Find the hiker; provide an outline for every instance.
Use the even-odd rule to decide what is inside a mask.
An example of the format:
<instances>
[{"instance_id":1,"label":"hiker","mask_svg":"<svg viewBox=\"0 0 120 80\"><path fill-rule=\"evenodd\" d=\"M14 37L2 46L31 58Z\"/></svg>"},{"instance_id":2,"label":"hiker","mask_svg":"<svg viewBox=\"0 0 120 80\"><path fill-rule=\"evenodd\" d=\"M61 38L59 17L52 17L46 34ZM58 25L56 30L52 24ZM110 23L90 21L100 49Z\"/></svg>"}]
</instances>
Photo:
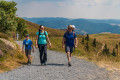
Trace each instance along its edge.
<instances>
[{"instance_id":1,"label":"hiker","mask_svg":"<svg viewBox=\"0 0 120 80\"><path fill-rule=\"evenodd\" d=\"M72 25L68 25L67 29L68 29L67 33L66 31L63 37L62 43L62 47L63 49L65 44L65 51L67 54L68 62L68 66L71 66L71 59L74 46L76 49L78 42L77 37L75 33L74 31L73 33L73 29Z\"/></svg>"},{"instance_id":2,"label":"hiker","mask_svg":"<svg viewBox=\"0 0 120 80\"><path fill-rule=\"evenodd\" d=\"M24 54L24 45L25 47L25 53L28 60L27 63L29 66L31 63L31 59L30 58L31 52L31 48L34 54L34 50L33 43L29 38L29 33L28 35L27 33L26 38L27 39L23 40L22 51Z\"/></svg>"},{"instance_id":3,"label":"hiker","mask_svg":"<svg viewBox=\"0 0 120 80\"><path fill-rule=\"evenodd\" d=\"M19 38L19 34L17 32L16 37L18 41Z\"/></svg>"},{"instance_id":4,"label":"hiker","mask_svg":"<svg viewBox=\"0 0 120 80\"><path fill-rule=\"evenodd\" d=\"M40 59L41 65L47 65L47 40L49 43L49 47L51 47L51 45L48 35L47 31L44 31L44 27L45 26L41 25L39 26L39 30L36 34L36 45L35 43L36 48L39 48L40 55Z\"/></svg>"},{"instance_id":5,"label":"hiker","mask_svg":"<svg viewBox=\"0 0 120 80\"><path fill-rule=\"evenodd\" d=\"M15 40L16 35L17 34L13 33L13 39Z\"/></svg>"}]
</instances>

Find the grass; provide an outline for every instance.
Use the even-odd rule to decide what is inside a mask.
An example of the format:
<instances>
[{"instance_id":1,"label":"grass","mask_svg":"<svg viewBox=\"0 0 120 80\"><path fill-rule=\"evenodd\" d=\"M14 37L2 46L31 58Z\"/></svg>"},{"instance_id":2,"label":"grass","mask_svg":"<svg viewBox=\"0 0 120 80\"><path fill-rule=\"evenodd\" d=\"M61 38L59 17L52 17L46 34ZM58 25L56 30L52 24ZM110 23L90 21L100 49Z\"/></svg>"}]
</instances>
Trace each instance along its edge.
<instances>
[{"instance_id":1,"label":"grass","mask_svg":"<svg viewBox=\"0 0 120 80\"><path fill-rule=\"evenodd\" d=\"M120 58L119 56L115 57L111 55L107 56L108 55L103 55L101 50L103 45L103 43L107 44L110 50L111 53L112 51L115 46L119 41L120 37L119 39L120 35L118 34L92 34L94 35L90 35L89 46L89 51L86 51L85 48L87 41L86 39L84 44L80 43L82 42L82 37L87 37L85 36L77 35L78 39L78 48L75 49L75 52L73 52L73 55L77 57L78 58L82 59L86 59L86 60L94 62L100 66L102 67L106 67L106 66L113 69L114 68L120 68L119 66L120 64ZM4 53L9 54L8 51L12 53L12 52L17 54L13 55L9 55L8 54L9 58L7 56L7 59L2 61L0 64L0 70L7 71L15 68L20 65L22 64L20 63L25 63L26 61L25 55L21 54L20 49L17 53L17 51L13 52L13 50L9 50L8 48L7 53L3 48ZM52 44L52 47L47 49L63 52L65 53L65 51L62 47L62 37L65 32L65 31L54 29L46 27L45 26L45 31L47 31L49 35L50 40ZM26 21L28 33L30 34L30 38L33 42L34 44L35 42L35 38L37 30L38 32L39 26L39 25L32 23L28 21ZM97 48L93 47L92 43L94 38L96 38L97 42ZM5 37L2 35L0 35L1 38L1 36L7 39L7 37ZM10 65L15 67L9 67L7 66ZM0 45L1 43L3 44L5 44L0 41ZM17 63L17 66L16 66L13 65L16 65ZM12 63L14 64L9 64ZM0 46L1 47L3 45ZM2 65L4 66L1 66Z\"/></svg>"},{"instance_id":2,"label":"grass","mask_svg":"<svg viewBox=\"0 0 120 80\"><path fill-rule=\"evenodd\" d=\"M62 50L62 36L64 35L65 31L54 29L46 27L45 26L45 31L47 31L49 35L50 40L52 44L52 48L48 48L51 50L55 50L58 51L65 52L63 48ZM90 50L89 51L85 51L85 45L87 41L85 41L85 44L81 44L82 38L84 36L78 35L77 34L79 42L78 45L79 43L78 48L77 47L75 53L72 54L79 56L84 56L82 55L86 56L90 54L92 55L97 53L96 52L94 48L93 46L92 48L92 43L93 39L90 39L89 43L90 47ZM32 41L35 42L35 35L39 28L39 25L32 23L28 21L26 21L26 24L29 26L27 28L29 33L31 36ZM98 46L96 49L98 52L99 50L99 48L103 45L101 43L97 42Z\"/></svg>"},{"instance_id":3,"label":"grass","mask_svg":"<svg viewBox=\"0 0 120 80\"><path fill-rule=\"evenodd\" d=\"M18 45L17 48L18 49L13 49L11 48L2 41L0 39L0 50L2 50L3 54L3 56L0 56L0 73L12 70L19 67L19 66L23 64L20 63L26 63L27 61L26 56L23 54L22 53ZM1 33L0 34L0 38L6 38L4 39L11 40L13 42L14 42L12 38L8 37L8 35Z\"/></svg>"},{"instance_id":4,"label":"grass","mask_svg":"<svg viewBox=\"0 0 120 80\"><path fill-rule=\"evenodd\" d=\"M117 43L118 45L120 41L120 34L94 34L89 36L92 38L96 38L98 42L99 41L101 43L107 44L108 48L109 48L111 53L112 53L113 49L113 47L114 49ZM119 65L120 67L120 56L116 56L116 57L109 55L111 56L101 55L97 58L99 60L99 64L97 60L96 60L98 64L99 65L103 67L103 65L107 65L107 68L110 69L115 68L120 69ZM117 54L117 50L115 49L116 51ZM119 49L120 51L120 48ZM120 52L119 53L120 55Z\"/></svg>"},{"instance_id":5,"label":"grass","mask_svg":"<svg viewBox=\"0 0 120 80\"><path fill-rule=\"evenodd\" d=\"M108 48L109 48L111 53L112 53L113 48L115 48L115 45L120 41L119 38L120 40L120 35L118 34L105 34L101 33L103 34L93 34L88 36L90 36L89 45L90 49L89 47L89 51L86 51L85 48L87 42L85 39L85 44L80 43L82 42L82 37L87 37L85 36L77 35L79 43L78 41L78 48L75 49L75 52L73 52L73 55L77 57L78 58L85 59L89 61L95 62L97 64L102 67L106 67L106 65L109 65L109 68L120 68L119 65L120 67L120 56L117 56L115 57L111 55L107 56L109 55L104 55L102 52L102 48L103 44L107 44ZM64 49L62 47L62 37L65 32L65 31L58 30L46 27L45 26L45 31L47 31L49 35L51 43L52 43L52 48L48 48L51 50L53 50L63 52L65 53ZM32 34L32 38L30 38L34 41L32 42L35 42L35 35L39 28L39 25L32 23L28 21L26 21L27 26L28 25L27 29L28 27L28 31L31 36ZM97 42L97 47L95 47L97 48L93 47L92 43L94 38L96 38Z\"/></svg>"}]
</instances>

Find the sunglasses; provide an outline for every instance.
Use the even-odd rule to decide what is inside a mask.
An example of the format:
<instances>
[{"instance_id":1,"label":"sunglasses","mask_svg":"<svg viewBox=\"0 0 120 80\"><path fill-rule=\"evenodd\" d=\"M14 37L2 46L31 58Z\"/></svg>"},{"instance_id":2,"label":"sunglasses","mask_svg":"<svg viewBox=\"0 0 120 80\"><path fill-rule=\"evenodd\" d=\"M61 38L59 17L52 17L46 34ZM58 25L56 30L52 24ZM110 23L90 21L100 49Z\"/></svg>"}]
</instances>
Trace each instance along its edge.
<instances>
[{"instance_id":1,"label":"sunglasses","mask_svg":"<svg viewBox=\"0 0 120 80\"><path fill-rule=\"evenodd\" d=\"M67 29L71 29L73 28L69 28Z\"/></svg>"}]
</instances>

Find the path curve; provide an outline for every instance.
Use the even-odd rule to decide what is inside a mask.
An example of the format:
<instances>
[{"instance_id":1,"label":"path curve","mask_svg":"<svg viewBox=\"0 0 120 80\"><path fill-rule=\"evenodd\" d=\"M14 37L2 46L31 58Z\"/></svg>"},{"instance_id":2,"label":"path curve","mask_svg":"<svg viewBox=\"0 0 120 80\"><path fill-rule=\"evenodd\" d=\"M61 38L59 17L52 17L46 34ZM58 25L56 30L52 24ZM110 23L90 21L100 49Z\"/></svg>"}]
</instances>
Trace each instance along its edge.
<instances>
[{"instance_id":1,"label":"path curve","mask_svg":"<svg viewBox=\"0 0 120 80\"><path fill-rule=\"evenodd\" d=\"M100 68L94 64L95 63L90 62L80 59L78 59L74 57L72 57L72 66L70 67L67 66L67 61L66 54L60 53L61 52L52 51L48 50L48 65L46 66L40 66L39 54L38 49L35 49L35 53L32 53L32 57L34 58L32 64L30 66L26 65L24 65L17 69L7 72L0 74L0 80L120 80L120 77L118 77L119 75L116 77L117 74L113 74L109 71L104 70L106 69ZM21 47L22 42L21 41L17 41L17 42Z\"/></svg>"}]
</instances>

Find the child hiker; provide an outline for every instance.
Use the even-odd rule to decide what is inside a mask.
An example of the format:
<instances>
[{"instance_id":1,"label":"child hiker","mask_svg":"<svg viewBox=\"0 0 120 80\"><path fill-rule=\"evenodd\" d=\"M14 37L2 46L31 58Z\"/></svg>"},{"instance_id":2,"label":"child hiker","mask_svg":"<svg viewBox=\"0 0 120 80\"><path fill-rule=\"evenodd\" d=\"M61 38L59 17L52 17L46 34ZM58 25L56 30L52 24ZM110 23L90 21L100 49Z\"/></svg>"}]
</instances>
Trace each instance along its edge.
<instances>
[{"instance_id":1,"label":"child hiker","mask_svg":"<svg viewBox=\"0 0 120 80\"><path fill-rule=\"evenodd\" d=\"M30 65L31 63L30 54L31 56L31 48L34 53L34 50L33 43L29 38L29 33L28 35L27 33L26 38L27 39L23 40L22 51L24 54L24 45L25 47L25 53L28 60L27 64Z\"/></svg>"}]
</instances>

